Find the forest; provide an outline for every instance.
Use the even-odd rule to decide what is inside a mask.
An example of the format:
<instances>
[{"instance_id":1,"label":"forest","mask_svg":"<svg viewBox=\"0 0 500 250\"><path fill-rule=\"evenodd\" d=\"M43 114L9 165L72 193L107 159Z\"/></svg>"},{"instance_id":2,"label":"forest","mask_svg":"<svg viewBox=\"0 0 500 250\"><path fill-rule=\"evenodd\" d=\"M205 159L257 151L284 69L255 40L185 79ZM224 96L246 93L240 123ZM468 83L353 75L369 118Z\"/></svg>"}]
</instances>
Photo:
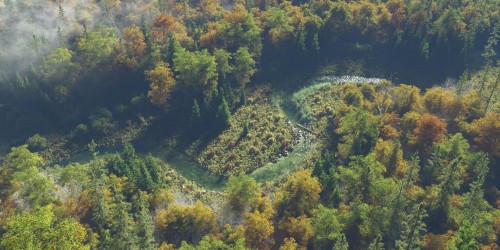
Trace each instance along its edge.
<instances>
[{"instance_id":1,"label":"forest","mask_svg":"<svg viewBox=\"0 0 500 250\"><path fill-rule=\"evenodd\" d=\"M0 0L0 250L93 249L254 249L285 250L326 249L451 249L499 249L500 239L500 0L88 0Z\"/></svg>"}]
</instances>

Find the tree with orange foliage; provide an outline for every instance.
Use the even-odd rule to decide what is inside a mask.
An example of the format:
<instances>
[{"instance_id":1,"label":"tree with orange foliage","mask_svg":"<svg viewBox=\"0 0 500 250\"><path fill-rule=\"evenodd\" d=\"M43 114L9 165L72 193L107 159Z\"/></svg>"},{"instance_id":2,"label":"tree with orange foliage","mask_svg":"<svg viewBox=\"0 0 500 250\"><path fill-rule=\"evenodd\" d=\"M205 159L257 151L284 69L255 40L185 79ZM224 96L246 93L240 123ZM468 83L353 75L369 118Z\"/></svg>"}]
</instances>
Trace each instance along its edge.
<instances>
[{"instance_id":1,"label":"tree with orange foliage","mask_svg":"<svg viewBox=\"0 0 500 250\"><path fill-rule=\"evenodd\" d=\"M415 129L413 131L411 140L410 144L415 146L421 155L426 156L429 154L433 144L442 140L444 136L447 131L446 126L446 122L440 119L436 116L431 114L426 113L421 116L417 122Z\"/></svg>"},{"instance_id":2,"label":"tree with orange foliage","mask_svg":"<svg viewBox=\"0 0 500 250\"><path fill-rule=\"evenodd\" d=\"M125 64L129 67L133 68L138 66L141 62L144 51L145 52L146 44L144 35L138 26L132 25L133 26L126 27L123 31L123 35L122 35L120 52L117 55L117 61L121 63Z\"/></svg>"},{"instance_id":3,"label":"tree with orange foliage","mask_svg":"<svg viewBox=\"0 0 500 250\"><path fill-rule=\"evenodd\" d=\"M160 61L155 68L151 70L146 73L147 78L150 82L150 89L148 92L148 96L153 104L154 105L166 108L168 107L168 98L171 92L175 86L175 80L172 72L168 65Z\"/></svg>"},{"instance_id":4,"label":"tree with orange foliage","mask_svg":"<svg viewBox=\"0 0 500 250\"><path fill-rule=\"evenodd\" d=\"M154 42L160 45L167 45L169 42L169 34L172 33L176 41L178 41L181 45L185 46L189 46L193 43L193 39L189 37L187 33L186 28L182 23L178 22L170 15L158 15L154 20L152 25L150 29L151 33L151 37Z\"/></svg>"},{"instance_id":5,"label":"tree with orange foliage","mask_svg":"<svg viewBox=\"0 0 500 250\"><path fill-rule=\"evenodd\" d=\"M485 117L475 120L470 124L469 128L470 132L474 135L474 140L478 145L481 149L489 153L494 156L499 157L500 155L500 113L488 113Z\"/></svg>"}]
</instances>

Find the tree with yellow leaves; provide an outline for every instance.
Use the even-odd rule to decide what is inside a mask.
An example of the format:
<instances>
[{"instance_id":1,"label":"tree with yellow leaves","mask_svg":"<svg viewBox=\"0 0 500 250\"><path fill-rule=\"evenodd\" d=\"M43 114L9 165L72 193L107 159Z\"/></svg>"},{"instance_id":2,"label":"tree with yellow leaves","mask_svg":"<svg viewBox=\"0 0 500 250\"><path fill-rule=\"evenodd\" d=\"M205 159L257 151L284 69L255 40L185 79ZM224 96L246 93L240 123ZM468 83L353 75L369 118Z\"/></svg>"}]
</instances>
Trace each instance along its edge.
<instances>
[{"instance_id":1,"label":"tree with yellow leaves","mask_svg":"<svg viewBox=\"0 0 500 250\"><path fill-rule=\"evenodd\" d=\"M244 235L246 240L246 244L257 249L265 249L270 247L269 244L273 242L270 238L274 231L274 227L272 223L269 219L266 214L261 213L258 211L246 214L247 219L243 222L244 231Z\"/></svg>"},{"instance_id":2,"label":"tree with yellow leaves","mask_svg":"<svg viewBox=\"0 0 500 250\"><path fill-rule=\"evenodd\" d=\"M500 113L488 113L485 117L475 120L470 124L469 129L472 135L474 135L474 140L478 145L481 149L489 153L494 156L499 157L500 155Z\"/></svg>"},{"instance_id":3,"label":"tree with yellow leaves","mask_svg":"<svg viewBox=\"0 0 500 250\"><path fill-rule=\"evenodd\" d=\"M321 190L322 189L321 185L316 177L311 177L311 170L301 170L290 176L284 185L282 191L278 195L276 203L278 212L282 217L299 216L302 214L310 215L313 209L317 208Z\"/></svg>"},{"instance_id":4,"label":"tree with yellow leaves","mask_svg":"<svg viewBox=\"0 0 500 250\"><path fill-rule=\"evenodd\" d=\"M164 108L168 108L168 98L170 94L175 87L175 80L172 72L168 65L160 61L155 68L151 70L146 73L147 78L150 82L150 88L148 92L148 96L150 99L153 105L159 106Z\"/></svg>"}]
</instances>

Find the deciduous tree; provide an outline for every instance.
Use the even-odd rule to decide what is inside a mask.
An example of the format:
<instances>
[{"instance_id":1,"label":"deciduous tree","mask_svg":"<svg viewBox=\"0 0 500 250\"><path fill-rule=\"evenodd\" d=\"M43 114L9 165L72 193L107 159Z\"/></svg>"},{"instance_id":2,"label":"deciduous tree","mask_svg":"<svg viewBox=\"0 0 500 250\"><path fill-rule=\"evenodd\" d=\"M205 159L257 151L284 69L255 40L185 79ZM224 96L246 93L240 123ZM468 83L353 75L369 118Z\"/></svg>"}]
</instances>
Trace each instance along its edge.
<instances>
[{"instance_id":1,"label":"deciduous tree","mask_svg":"<svg viewBox=\"0 0 500 250\"><path fill-rule=\"evenodd\" d=\"M155 68L145 73L150 84L150 88L148 92L148 96L153 104L160 107L167 108L170 94L174 89L176 85L176 81L175 80L172 72L168 65L160 61Z\"/></svg>"}]
</instances>

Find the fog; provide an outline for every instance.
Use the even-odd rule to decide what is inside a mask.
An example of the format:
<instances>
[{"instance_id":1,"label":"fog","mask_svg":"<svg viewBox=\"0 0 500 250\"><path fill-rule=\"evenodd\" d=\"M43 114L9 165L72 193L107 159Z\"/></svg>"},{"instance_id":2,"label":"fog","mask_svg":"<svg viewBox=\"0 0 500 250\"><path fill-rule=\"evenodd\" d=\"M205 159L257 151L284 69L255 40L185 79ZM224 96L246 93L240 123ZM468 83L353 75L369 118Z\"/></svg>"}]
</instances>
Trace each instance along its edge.
<instances>
[{"instance_id":1,"label":"fog","mask_svg":"<svg viewBox=\"0 0 500 250\"><path fill-rule=\"evenodd\" d=\"M37 67L52 50L59 47L67 47L72 48L74 39L81 35L85 29L90 29L99 23L120 29L133 23L139 23L142 17L149 18L154 15L152 8L147 7L153 5L149 1L111 0L96 1L92 0L0 0L0 85L10 85L19 84L31 74L36 74Z\"/></svg>"}]
</instances>

